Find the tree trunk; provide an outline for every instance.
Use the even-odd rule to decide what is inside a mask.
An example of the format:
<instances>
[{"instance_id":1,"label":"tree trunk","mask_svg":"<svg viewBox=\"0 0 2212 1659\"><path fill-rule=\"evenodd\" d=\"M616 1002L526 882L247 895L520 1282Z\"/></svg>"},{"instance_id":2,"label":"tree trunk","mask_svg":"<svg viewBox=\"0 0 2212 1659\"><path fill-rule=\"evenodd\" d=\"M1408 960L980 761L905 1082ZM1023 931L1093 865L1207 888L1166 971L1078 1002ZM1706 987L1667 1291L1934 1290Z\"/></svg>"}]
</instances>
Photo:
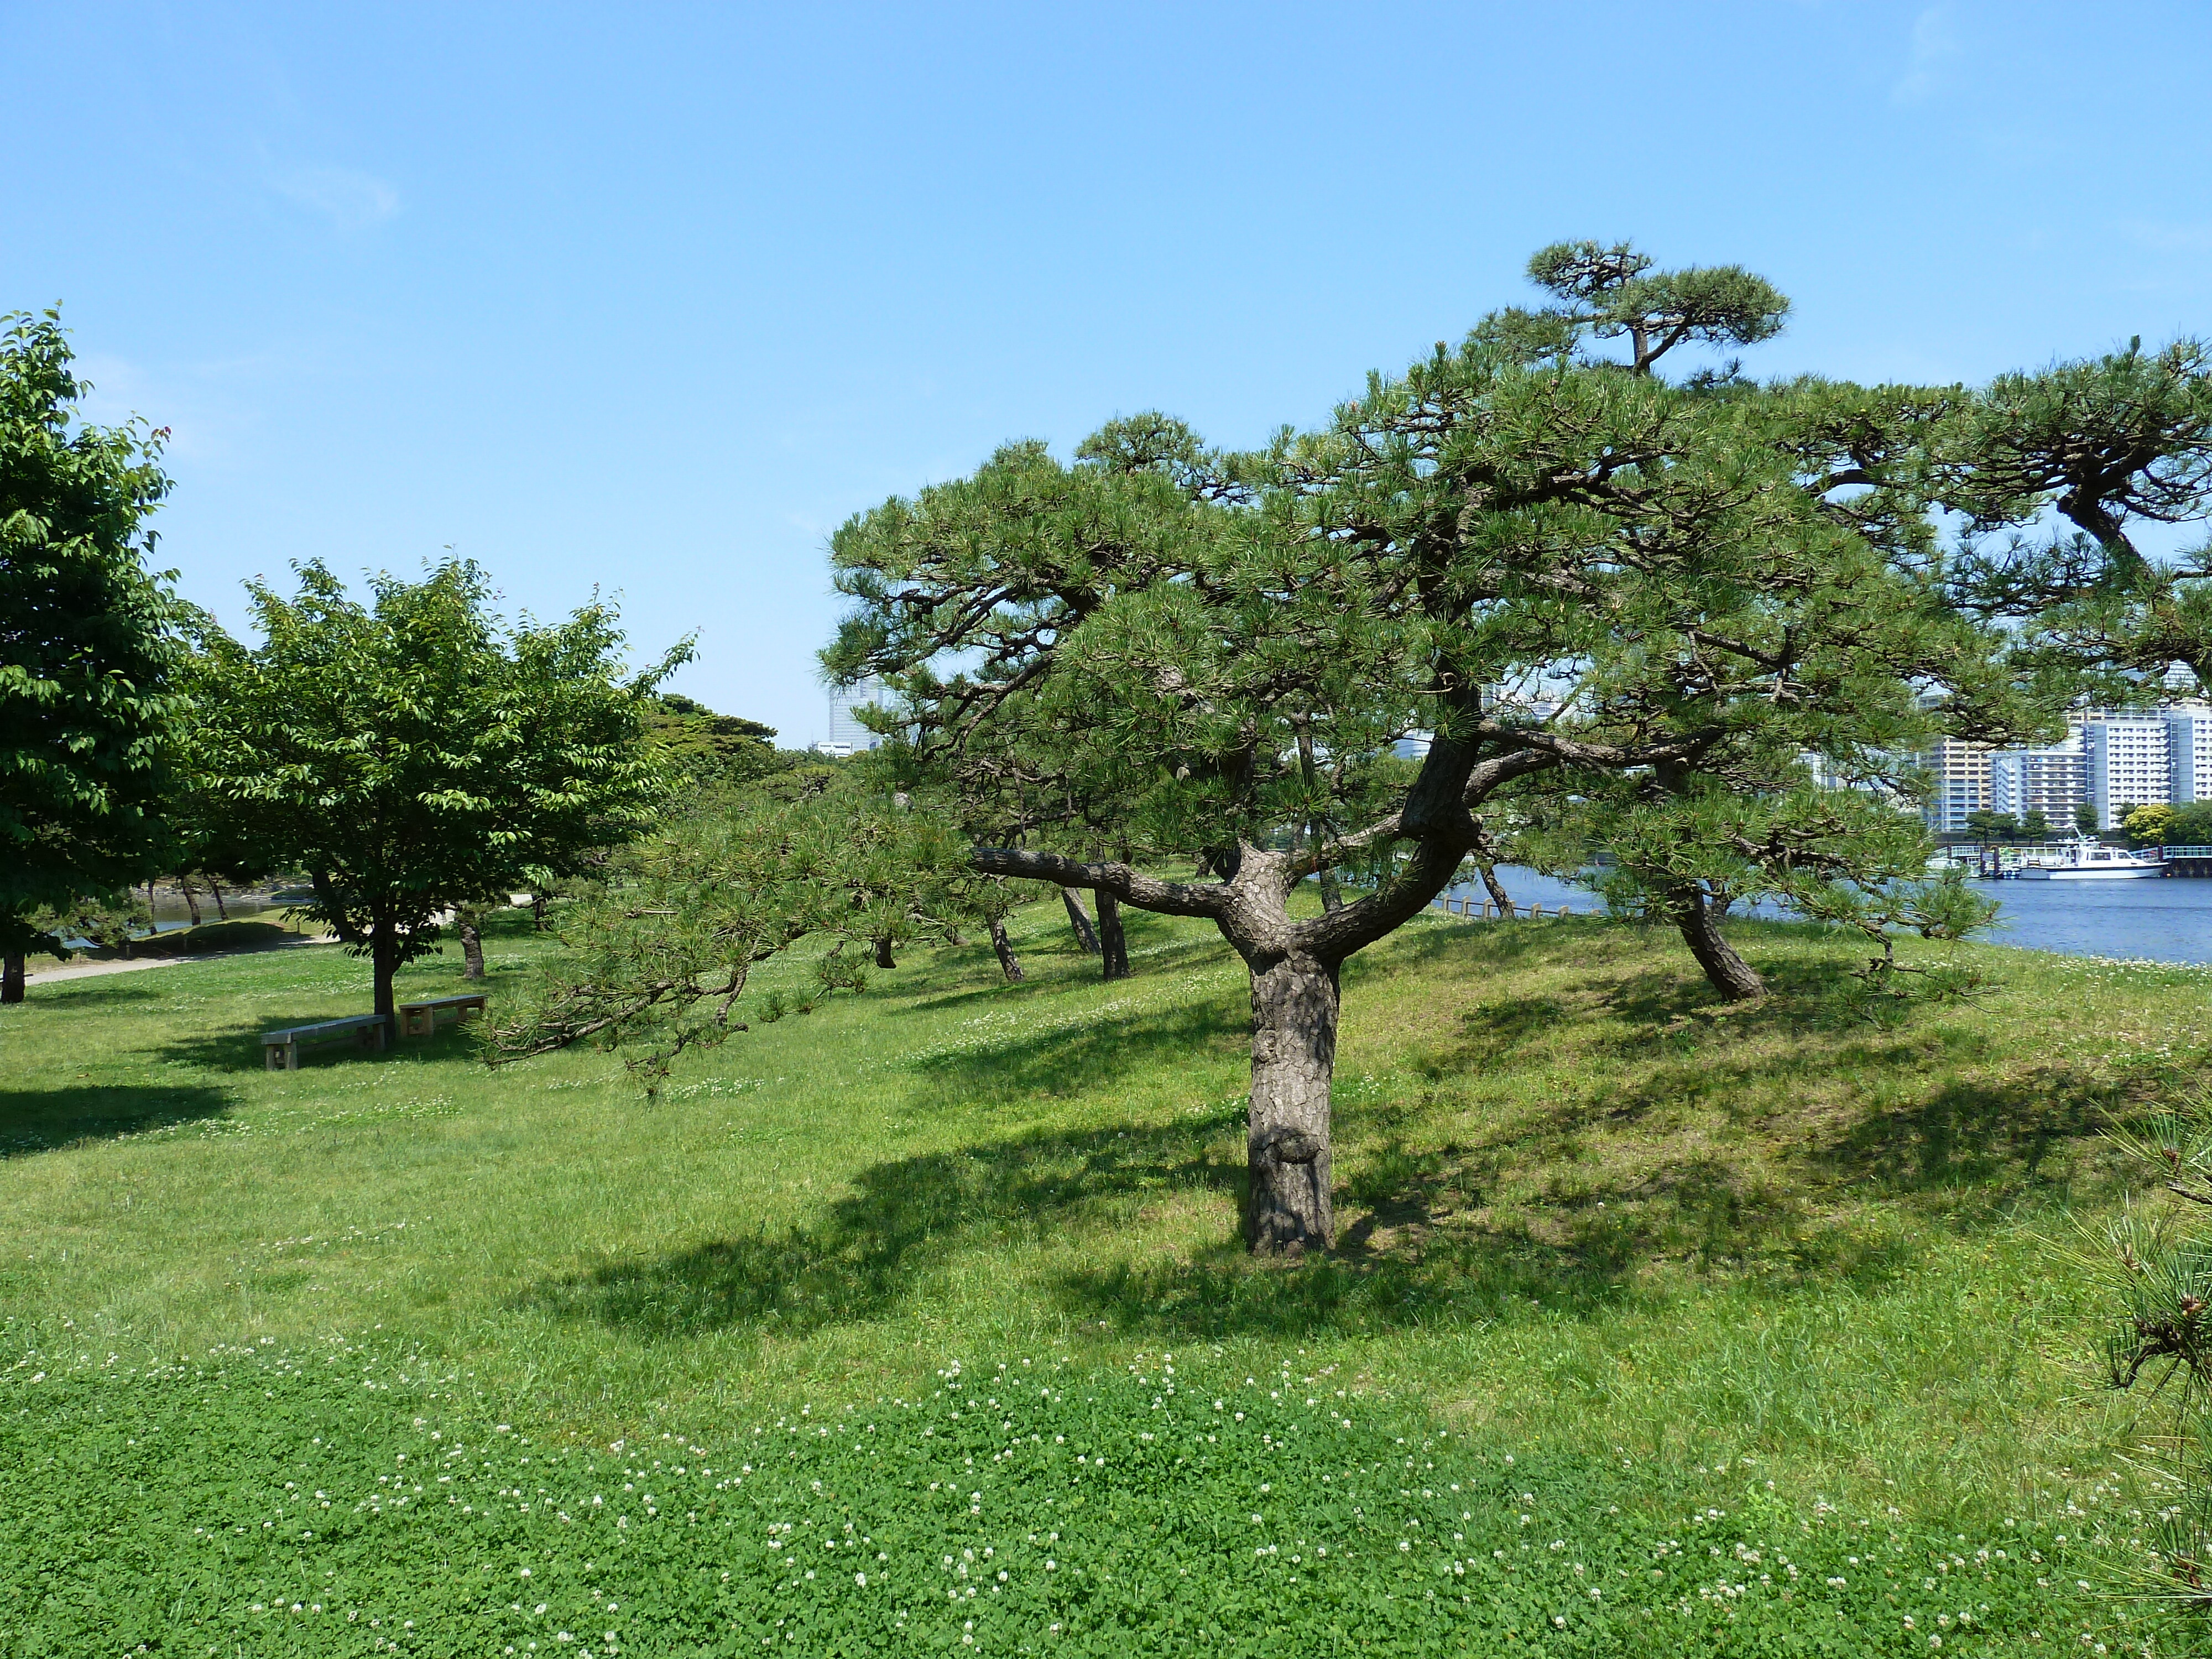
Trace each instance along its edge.
<instances>
[{"instance_id":1,"label":"tree trunk","mask_svg":"<svg viewBox=\"0 0 2212 1659\"><path fill-rule=\"evenodd\" d=\"M1110 981L1129 976L1130 968L1118 898L1101 888L1097 894L1099 941L1105 981Z\"/></svg>"},{"instance_id":2,"label":"tree trunk","mask_svg":"<svg viewBox=\"0 0 2212 1659\"><path fill-rule=\"evenodd\" d=\"M216 878L210 875L207 884L217 907L219 921L228 922L227 908L219 884Z\"/></svg>"},{"instance_id":3,"label":"tree trunk","mask_svg":"<svg viewBox=\"0 0 2212 1659\"><path fill-rule=\"evenodd\" d=\"M1308 955L1294 952L1251 974L1252 1045L1245 1238L1249 1248L1259 1254L1326 1249L1333 1243L1330 1094L1339 1013L1338 969Z\"/></svg>"},{"instance_id":4,"label":"tree trunk","mask_svg":"<svg viewBox=\"0 0 2212 1659\"><path fill-rule=\"evenodd\" d=\"M1006 981L1010 983L1019 983L1024 980L1024 972L1011 944L1004 920L1000 918L991 918L988 923L990 939Z\"/></svg>"},{"instance_id":5,"label":"tree trunk","mask_svg":"<svg viewBox=\"0 0 2212 1659\"><path fill-rule=\"evenodd\" d=\"M1718 919L1726 907L1709 905L1703 890L1693 884L1674 888L1670 892L1674 916L1683 938L1715 990L1728 1001L1755 1000L1764 994L1765 988L1759 976L1729 945L1719 930Z\"/></svg>"},{"instance_id":6,"label":"tree trunk","mask_svg":"<svg viewBox=\"0 0 2212 1659\"><path fill-rule=\"evenodd\" d=\"M1345 902L1340 880L1334 866L1322 868L1318 873L1317 880L1325 913L1333 913L1342 908Z\"/></svg>"},{"instance_id":7,"label":"tree trunk","mask_svg":"<svg viewBox=\"0 0 2212 1659\"><path fill-rule=\"evenodd\" d=\"M374 979L374 1012L385 1019L387 1042L398 1038L394 981L399 964L399 943L392 925L384 922L371 923L370 950Z\"/></svg>"},{"instance_id":8,"label":"tree trunk","mask_svg":"<svg viewBox=\"0 0 2212 1659\"><path fill-rule=\"evenodd\" d=\"M548 897L544 893L533 891L531 901L533 920L533 931L544 931L547 925L547 913Z\"/></svg>"},{"instance_id":9,"label":"tree trunk","mask_svg":"<svg viewBox=\"0 0 2212 1659\"><path fill-rule=\"evenodd\" d=\"M876 967L884 969L894 969L896 965L892 955L892 939L888 934L878 938L875 940L874 960Z\"/></svg>"},{"instance_id":10,"label":"tree trunk","mask_svg":"<svg viewBox=\"0 0 2212 1659\"><path fill-rule=\"evenodd\" d=\"M1497 878L1493 864L1484 862L1479 866L1481 878L1492 902L1496 905L1503 919L1513 919L1516 913L1515 904Z\"/></svg>"},{"instance_id":11,"label":"tree trunk","mask_svg":"<svg viewBox=\"0 0 2212 1659\"><path fill-rule=\"evenodd\" d=\"M1079 946L1088 953L1099 954L1102 943L1074 889L1063 887L1061 890L1071 926Z\"/></svg>"},{"instance_id":12,"label":"tree trunk","mask_svg":"<svg viewBox=\"0 0 2212 1659\"><path fill-rule=\"evenodd\" d=\"M26 992L26 957L23 952L8 952L0 961L0 1005L19 1004L24 1002Z\"/></svg>"},{"instance_id":13,"label":"tree trunk","mask_svg":"<svg viewBox=\"0 0 2212 1659\"><path fill-rule=\"evenodd\" d=\"M485 975L483 954L481 939L479 913L473 909L463 909L457 915L456 926L463 952L465 981L482 981Z\"/></svg>"},{"instance_id":14,"label":"tree trunk","mask_svg":"<svg viewBox=\"0 0 2212 1659\"><path fill-rule=\"evenodd\" d=\"M202 918L196 890L188 877L179 876L179 886L187 907L191 926L196 928L201 925Z\"/></svg>"}]
</instances>

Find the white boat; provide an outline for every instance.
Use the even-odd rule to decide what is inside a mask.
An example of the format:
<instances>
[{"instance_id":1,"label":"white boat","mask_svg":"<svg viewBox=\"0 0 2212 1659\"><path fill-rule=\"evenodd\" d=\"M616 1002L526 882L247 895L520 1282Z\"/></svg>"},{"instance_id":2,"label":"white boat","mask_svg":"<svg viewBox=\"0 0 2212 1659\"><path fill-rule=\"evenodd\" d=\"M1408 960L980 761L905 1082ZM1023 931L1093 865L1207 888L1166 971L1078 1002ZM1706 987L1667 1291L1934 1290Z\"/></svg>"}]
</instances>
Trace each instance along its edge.
<instances>
[{"instance_id":1,"label":"white boat","mask_svg":"<svg viewBox=\"0 0 2212 1659\"><path fill-rule=\"evenodd\" d=\"M2164 875L2164 862L2157 854L2143 855L2110 847L2085 837L2067 847L2056 862L2022 863L2014 873L2018 878L2027 880L2095 880L2155 878Z\"/></svg>"}]
</instances>

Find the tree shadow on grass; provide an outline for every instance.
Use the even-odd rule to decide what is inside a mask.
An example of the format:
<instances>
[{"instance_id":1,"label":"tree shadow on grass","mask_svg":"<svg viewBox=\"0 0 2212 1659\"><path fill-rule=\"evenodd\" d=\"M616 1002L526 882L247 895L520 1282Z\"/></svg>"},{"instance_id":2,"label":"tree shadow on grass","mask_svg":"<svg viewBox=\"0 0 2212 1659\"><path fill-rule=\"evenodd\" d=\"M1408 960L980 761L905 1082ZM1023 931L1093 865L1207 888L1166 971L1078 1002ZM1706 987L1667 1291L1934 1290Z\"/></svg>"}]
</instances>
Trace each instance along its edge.
<instances>
[{"instance_id":1,"label":"tree shadow on grass","mask_svg":"<svg viewBox=\"0 0 2212 1659\"><path fill-rule=\"evenodd\" d=\"M723 1240L653 1261L611 1263L532 1287L519 1298L521 1307L565 1319L595 1321L650 1339L679 1338L738 1327L793 1334L878 1316L910 1293L921 1276L959 1249L998 1247L1073 1225L1109 1220L1123 1208L1183 1192L1217 1190L1242 1180L1242 1170L1213 1156L1205 1128L1195 1126L1038 1133L881 1163L862 1172L819 1218L784 1232Z\"/></svg>"},{"instance_id":2,"label":"tree shadow on grass","mask_svg":"<svg viewBox=\"0 0 2212 1659\"><path fill-rule=\"evenodd\" d=\"M131 1135L222 1116L233 1103L225 1092L204 1085L97 1085L24 1091L0 1091L0 1160Z\"/></svg>"},{"instance_id":3,"label":"tree shadow on grass","mask_svg":"<svg viewBox=\"0 0 2212 1659\"><path fill-rule=\"evenodd\" d=\"M155 1050L163 1061L215 1072L260 1072L267 1069L264 1033L315 1024L338 1017L325 1012L316 1014L271 1015L243 1025L172 1036ZM301 1070L313 1069L330 1065L386 1061L443 1047L436 1039L413 1039L402 1042L389 1039L381 1052L363 1047L350 1036L301 1050ZM441 1040L447 1028L441 1028Z\"/></svg>"},{"instance_id":4,"label":"tree shadow on grass","mask_svg":"<svg viewBox=\"0 0 2212 1659\"><path fill-rule=\"evenodd\" d=\"M1104 1010L1085 1011L1076 1019L1054 1020L1048 1009L1039 1009L1032 1020L1012 1010L1006 1024L985 1025L969 1041L923 1052L905 1063L925 1082L914 1103L922 1112L1079 1095L1121 1078L1178 1066L1187 1072L1210 1060L1230 1060L1243 1055L1249 1046L1249 1015L1208 1001L1122 1013Z\"/></svg>"},{"instance_id":5,"label":"tree shadow on grass","mask_svg":"<svg viewBox=\"0 0 2212 1659\"><path fill-rule=\"evenodd\" d=\"M1950 1084L1923 1099L1903 1102L1857 1120L1816 1154L1816 1162L1844 1180L1871 1182L1890 1193L1948 1192L2035 1179L2053 1152L2100 1135L2107 1115L2124 1110L2130 1097L2125 1081L2057 1068L2041 1068L2027 1075Z\"/></svg>"}]
</instances>

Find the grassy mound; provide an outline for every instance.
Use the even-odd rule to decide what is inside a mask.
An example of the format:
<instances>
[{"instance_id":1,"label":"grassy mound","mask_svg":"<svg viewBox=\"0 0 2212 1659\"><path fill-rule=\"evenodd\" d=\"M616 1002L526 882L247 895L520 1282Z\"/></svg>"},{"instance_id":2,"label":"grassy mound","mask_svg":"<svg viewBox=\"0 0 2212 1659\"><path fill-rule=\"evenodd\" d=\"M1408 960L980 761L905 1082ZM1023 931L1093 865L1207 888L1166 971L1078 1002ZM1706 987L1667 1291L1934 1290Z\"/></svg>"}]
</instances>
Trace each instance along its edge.
<instances>
[{"instance_id":1,"label":"grassy mound","mask_svg":"<svg viewBox=\"0 0 2212 1659\"><path fill-rule=\"evenodd\" d=\"M1747 1012L1711 1004L1671 937L1587 921L1475 924L1432 918L1352 963L1339 1058L1340 1250L1296 1269L1247 1261L1237 1247L1246 988L1225 949L1190 925L1135 918L1134 979L1101 986L1053 909L1017 918L1029 981L999 984L983 948L914 955L866 995L740 1036L647 1105L614 1057L591 1052L488 1073L452 1030L375 1056L334 1049L294 1074L262 1070L258 1033L366 1008L364 966L336 951L277 951L36 987L0 1017L0 1462L62 1458L86 1503L111 1514L112 1548L21 1547L0 1566L1 1646L142 1578L159 1632L228 1651L348 1651L277 1590L408 1651L495 1652L581 1634L587 1589L656 1613L622 1638L635 1651L925 1645L975 1633L945 1621L917 1564L1055 1531L1086 1584L1155 1587L1066 1606L1066 1642L1169 1650L1200 1628L1324 1652L1349 1607L1391 1632L1374 1650L1490 1650L1508 1633L1563 1652L1584 1630L1544 1561L1522 1566L1519 1515L1571 1568L1662 1574L1647 1599L1600 1601L1611 1648L2049 1650L2033 1640L2140 1644L2063 1549L2126 1547L2154 1495L2125 1460L2160 1425L2158 1403L2100 1393L2087 1361L2097 1313L2054 1265L2047 1237L2119 1198L2094 1132L2204 1072L2207 974L1976 948L1996 983L1984 1001L1872 1024L1832 988L1852 949L1802 927L1735 931L1779 994ZM528 1636L483 1622L521 1602L453 1577L495 1560L460 1478L278 1568L274 1510L225 1512L271 1536L179 1547L196 1469L270 1502L320 1437L398 1457L416 1419L476 1451L504 1421L564 1471L526 1548L599 1565ZM1212 1442L1186 1466L1144 1465L1123 1446L1158 1433L1165 1352L1228 1400L1245 1377L1302 1401L1340 1398L1355 1430L1296 1440L1279 1512L1249 1502L1258 1466ZM714 1469L753 1462L745 1488L611 1577L611 1547L561 1553L586 1483L635 1449ZM905 1563L898 1598L805 1602L760 1577L770 1521L854 1526ZM954 1364L1060 1366L1024 1427L1083 1451L1068 1412L1110 1453L1104 1474L951 1433ZM921 1549L946 1444L996 1472L1018 1533ZM889 1462L869 1474L833 1429L796 1488L744 1448L790 1425L872 1420ZM1329 1506L1356 1468L1374 1481L1403 1436L1450 1479L1402 1483L1332 1533ZM188 1452L101 1463L100 1424L151 1411ZM728 1571L765 1628L695 1624L692 1577ZM419 1354L390 1390L338 1387L325 1354ZM551 945L502 916L489 940L494 995ZM430 958L403 976L402 995L458 988L456 958ZM295 1355L256 1401L236 1350ZM1506 1455L1552 1472L1517 1510ZM1087 1483L1080 1523L1038 1527ZM851 1508L800 1510L816 1479ZM988 1638L1042 1640L1027 1612ZM1948 1595L1956 1575L1990 1573L1970 1603Z\"/></svg>"}]
</instances>

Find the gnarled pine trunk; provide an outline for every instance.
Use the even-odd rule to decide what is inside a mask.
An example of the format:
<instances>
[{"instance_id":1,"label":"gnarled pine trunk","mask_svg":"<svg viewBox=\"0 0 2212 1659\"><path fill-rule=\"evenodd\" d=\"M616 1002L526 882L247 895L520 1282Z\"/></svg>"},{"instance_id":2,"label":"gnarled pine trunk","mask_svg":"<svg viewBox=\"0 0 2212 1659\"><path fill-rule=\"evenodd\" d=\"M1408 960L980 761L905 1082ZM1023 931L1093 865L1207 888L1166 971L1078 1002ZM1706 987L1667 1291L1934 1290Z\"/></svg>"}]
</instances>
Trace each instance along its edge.
<instances>
[{"instance_id":1,"label":"gnarled pine trunk","mask_svg":"<svg viewBox=\"0 0 2212 1659\"><path fill-rule=\"evenodd\" d=\"M1012 945L1003 918L994 917L988 921L990 939L1006 981L1010 983L1021 983L1025 976Z\"/></svg>"},{"instance_id":2,"label":"gnarled pine trunk","mask_svg":"<svg viewBox=\"0 0 2212 1659\"><path fill-rule=\"evenodd\" d=\"M1763 995L1765 988L1760 977L1732 947L1720 932L1718 920L1726 907L1710 904L1702 889L1692 883L1670 890L1670 908L1680 933L1713 988L1724 999L1733 1001L1752 1000Z\"/></svg>"},{"instance_id":3,"label":"gnarled pine trunk","mask_svg":"<svg viewBox=\"0 0 2212 1659\"><path fill-rule=\"evenodd\" d=\"M1513 919L1516 913L1515 904L1496 877L1494 866L1487 861L1479 865L1480 876L1487 893L1503 919Z\"/></svg>"},{"instance_id":4,"label":"gnarled pine trunk","mask_svg":"<svg viewBox=\"0 0 2212 1659\"><path fill-rule=\"evenodd\" d=\"M1339 1013L1339 976L1336 966L1297 951L1251 969L1252 1028L1251 1087L1248 1134L1249 1188L1243 1226L1247 1245L1259 1254L1328 1249L1333 1243L1330 1096Z\"/></svg>"},{"instance_id":5,"label":"gnarled pine trunk","mask_svg":"<svg viewBox=\"0 0 2212 1659\"><path fill-rule=\"evenodd\" d=\"M1098 935L1103 963L1103 978L1109 982L1129 975L1130 968L1119 902L1114 894L1102 889L1097 891Z\"/></svg>"},{"instance_id":6,"label":"gnarled pine trunk","mask_svg":"<svg viewBox=\"0 0 2212 1659\"><path fill-rule=\"evenodd\" d=\"M486 976L478 913L471 909L463 909L456 918L456 928L462 948L465 981L481 981Z\"/></svg>"},{"instance_id":7,"label":"gnarled pine trunk","mask_svg":"<svg viewBox=\"0 0 2212 1659\"><path fill-rule=\"evenodd\" d=\"M874 942L874 962L877 968L887 970L895 969L896 964L893 956L892 939L888 934L878 938Z\"/></svg>"},{"instance_id":8,"label":"gnarled pine trunk","mask_svg":"<svg viewBox=\"0 0 2212 1659\"><path fill-rule=\"evenodd\" d=\"M1099 938L1074 889L1062 886L1061 891L1072 929L1080 947L1091 954L1099 954L1101 948Z\"/></svg>"}]
</instances>

